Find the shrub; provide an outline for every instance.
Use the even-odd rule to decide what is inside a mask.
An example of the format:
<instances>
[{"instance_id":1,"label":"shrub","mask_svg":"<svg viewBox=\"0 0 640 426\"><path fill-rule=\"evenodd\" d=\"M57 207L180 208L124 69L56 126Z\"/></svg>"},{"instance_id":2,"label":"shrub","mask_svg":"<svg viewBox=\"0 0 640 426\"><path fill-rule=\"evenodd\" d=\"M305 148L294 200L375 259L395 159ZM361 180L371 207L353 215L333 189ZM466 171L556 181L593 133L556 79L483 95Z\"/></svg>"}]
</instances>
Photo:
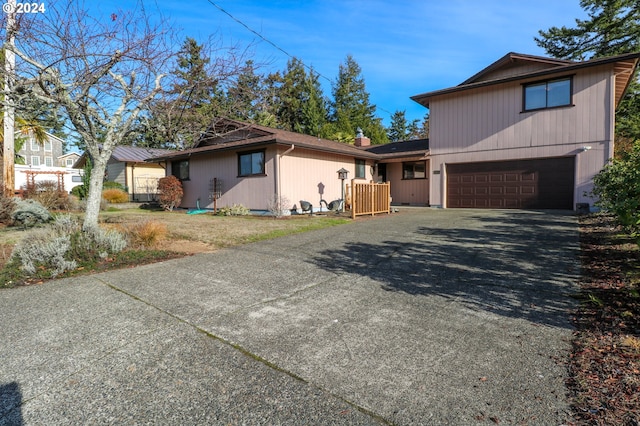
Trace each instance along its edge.
<instances>
[{"instance_id":1,"label":"shrub","mask_svg":"<svg viewBox=\"0 0 640 426\"><path fill-rule=\"evenodd\" d=\"M612 212L620 223L637 237L640 233L640 141L635 141L632 151L622 158L613 160L600 171L594 178L594 194L600 198L596 204L606 210Z\"/></svg>"},{"instance_id":2,"label":"shrub","mask_svg":"<svg viewBox=\"0 0 640 426\"><path fill-rule=\"evenodd\" d=\"M222 216L244 216L250 213L249 209L240 204L234 204L230 207L226 206L219 209L218 214Z\"/></svg>"},{"instance_id":3,"label":"shrub","mask_svg":"<svg viewBox=\"0 0 640 426\"><path fill-rule=\"evenodd\" d=\"M125 187L121 184L117 182L113 181L105 181L103 184L103 190L110 189L118 189L127 192Z\"/></svg>"},{"instance_id":4,"label":"shrub","mask_svg":"<svg viewBox=\"0 0 640 426\"><path fill-rule=\"evenodd\" d=\"M110 203L125 203L129 201L129 197L128 193L120 189L114 188L112 189L107 189L103 191L102 196L103 199Z\"/></svg>"},{"instance_id":5,"label":"shrub","mask_svg":"<svg viewBox=\"0 0 640 426\"><path fill-rule=\"evenodd\" d=\"M52 217L48 210L37 201L32 199L16 199L15 204L15 208L11 216L13 223L17 226L21 226L25 228L33 227L37 225L46 223L51 221Z\"/></svg>"},{"instance_id":6,"label":"shrub","mask_svg":"<svg viewBox=\"0 0 640 426\"><path fill-rule=\"evenodd\" d=\"M55 277L67 271L72 270L78 267L79 262L89 262L106 258L110 254L119 252L126 248L126 240L123 235L115 231L106 231L100 228L84 233L77 219L69 215L58 215L50 226L37 230L27 239L23 239L18 243L13 251L10 262L18 264L20 268L27 276L36 274L41 277Z\"/></svg>"},{"instance_id":7,"label":"shrub","mask_svg":"<svg viewBox=\"0 0 640 426\"><path fill-rule=\"evenodd\" d=\"M70 210L71 202L68 195L65 191L59 190L56 182L49 180L45 181L36 182L34 187L25 188L24 195L25 198L32 199L38 202L49 210Z\"/></svg>"},{"instance_id":8,"label":"shrub","mask_svg":"<svg viewBox=\"0 0 640 426\"><path fill-rule=\"evenodd\" d=\"M85 198L86 198L88 192L87 188L83 185L79 185L74 187L71 189L71 195L73 195L79 199L81 200Z\"/></svg>"},{"instance_id":9,"label":"shrub","mask_svg":"<svg viewBox=\"0 0 640 426\"><path fill-rule=\"evenodd\" d=\"M180 204L183 196L183 189L180 180L171 175L158 180L159 201L164 210L171 211Z\"/></svg>"},{"instance_id":10,"label":"shrub","mask_svg":"<svg viewBox=\"0 0 640 426\"><path fill-rule=\"evenodd\" d=\"M268 210L274 217L278 218L283 216L289 211L291 204L287 197L283 196L278 196L278 194L274 194L274 195L268 202Z\"/></svg>"},{"instance_id":11,"label":"shrub","mask_svg":"<svg viewBox=\"0 0 640 426\"><path fill-rule=\"evenodd\" d=\"M123 230L126 235L127 236L131 246L137 248L153 248L167 236L167 228L166 224L151 220L145 220L125 226Z\"/></svg>"}]
</instances>

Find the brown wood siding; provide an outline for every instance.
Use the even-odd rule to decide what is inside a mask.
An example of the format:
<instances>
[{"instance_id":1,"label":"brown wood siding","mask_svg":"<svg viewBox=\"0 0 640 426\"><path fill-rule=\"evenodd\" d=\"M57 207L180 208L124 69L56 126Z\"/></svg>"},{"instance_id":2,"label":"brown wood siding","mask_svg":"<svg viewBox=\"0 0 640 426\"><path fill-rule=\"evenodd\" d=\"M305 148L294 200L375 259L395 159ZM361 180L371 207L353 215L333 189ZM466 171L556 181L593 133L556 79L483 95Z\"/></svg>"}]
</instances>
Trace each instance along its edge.
<instances>
[{"instance_id":1,"label":"brown wood siding","mask_svg":"<svg viewBox=\"0 0 640 426\"><path fill-rule=\"evenodd\" d=\"M397 204L420 205L424 206L429 204L429 179L403 179L403 163L400 162L396 163L387 163L387 180L392 183L390 188L392 201L393 204ZM426 163L426 176L430 177L429 164L429 160Z\"/></svg>"},{"instance_id":2,"label":"brown wood siding","mask_svg":"<svg viewBox=\"0 0 640 426\"><path fill-rule=\"evenodd\" d=\"M495 162L485 162L447 165L447 207L456 208L508 208L541 209L573 209L574 179L575 157Z\"/></svg>"},{"instance_id":3,"label":"brown wood siding","mask_svg":"<svg viewBox=\"0 0 640 426\"><path fill-rule=\"evenodd\" d=\"M495 151L494 156L496 160L502 159L504 150L576 143L585 143L608 140L612 124L609 119L610 70L602 67L576 74L573 79L573 106L526 112L522 112L522 85L518 82L481 88L444 96L432 100L430 111L431 126L430 131L430 147L431 155L466 152Z\"/></svg>"}]
</instances>

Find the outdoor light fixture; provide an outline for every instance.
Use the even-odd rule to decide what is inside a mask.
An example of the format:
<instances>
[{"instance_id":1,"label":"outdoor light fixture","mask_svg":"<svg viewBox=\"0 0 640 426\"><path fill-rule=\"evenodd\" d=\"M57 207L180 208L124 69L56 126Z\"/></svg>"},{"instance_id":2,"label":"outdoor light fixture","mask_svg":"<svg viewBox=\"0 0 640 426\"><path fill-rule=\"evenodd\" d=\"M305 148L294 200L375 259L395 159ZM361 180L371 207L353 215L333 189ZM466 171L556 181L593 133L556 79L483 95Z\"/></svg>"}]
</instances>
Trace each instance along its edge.
<instances>
[{"instance_id":1,"label":"outdoor light fixture","mask_svg":"<svg viewBox=\"0 0 640 426\"><path fill-rule=\"evenodd\" d=\"M348 174L348 170L344 169L346 168L341 168L341 169L337 171L338 175L338 177L341 181L342 193L341 199L343 200L341 211L344 212L344 208L345 190L344 182L347 178Z\"/></svg>"},{"instance_id":2,"label":"outdoor light fixture","mask_svg":"<svg viewBox=\"0 0 640 426\"><path fill-rule=\"evenodd\" d=\"M582 149L583 152L585 152L592 149L592 147L590 146L583 146Z\"/></svg>"},{"instance_id":3,"label":"outdoor light fixture","mask_svg":"<svg viewBox=\"0 0 640 426\"><path fill-rule=\"evenodd\" d=\"M341 180L346 180L348 175L348 170L341 168L341 169L337 171L338 175L338 178Z\"/></svg>"}]
</instances>

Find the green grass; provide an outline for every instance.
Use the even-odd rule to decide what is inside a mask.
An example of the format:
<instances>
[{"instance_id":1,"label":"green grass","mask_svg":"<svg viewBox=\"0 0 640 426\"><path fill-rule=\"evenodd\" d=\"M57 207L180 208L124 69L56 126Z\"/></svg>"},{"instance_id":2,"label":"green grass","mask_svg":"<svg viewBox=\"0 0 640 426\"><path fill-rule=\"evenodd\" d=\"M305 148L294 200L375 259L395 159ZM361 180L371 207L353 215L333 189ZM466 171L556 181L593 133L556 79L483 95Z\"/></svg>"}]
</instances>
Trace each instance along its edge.
<instances>
[{"instance_id":1,"label":"green grass","mask_svg":"<svg viewBox=\"0 0 640 426\"><path fill-rule=\"evenodd\" d=\"M277 229L262 233L254 234L246 238L244 242L254 242L266 240L285 236L292 235L325 228L344 224L352 222L350 219L342 218L328 218L322 218L310 223L305 224L299 227L283 229Z\"/></svg>"}]
</instances>

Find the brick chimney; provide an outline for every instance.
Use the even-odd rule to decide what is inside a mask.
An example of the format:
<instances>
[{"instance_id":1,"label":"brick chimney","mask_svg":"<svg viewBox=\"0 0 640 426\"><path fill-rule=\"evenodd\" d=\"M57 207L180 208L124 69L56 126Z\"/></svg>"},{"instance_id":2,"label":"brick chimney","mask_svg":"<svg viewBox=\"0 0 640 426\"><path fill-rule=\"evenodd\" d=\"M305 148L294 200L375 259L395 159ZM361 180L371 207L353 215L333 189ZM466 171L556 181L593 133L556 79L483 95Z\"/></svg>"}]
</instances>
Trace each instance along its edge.
<instances>
[{"instance_id":1,"label":"brick chimney","mask_svg":"<svg viewBox=\"0 0 640 426\"><path fill-rule=\"evenodd\" d=\"M364 136L362 129L358 127L356 136L355 141L355 146L358 147L366 147L371 145L371 143L370 139Z\"/></svg>"}]
</instances>

